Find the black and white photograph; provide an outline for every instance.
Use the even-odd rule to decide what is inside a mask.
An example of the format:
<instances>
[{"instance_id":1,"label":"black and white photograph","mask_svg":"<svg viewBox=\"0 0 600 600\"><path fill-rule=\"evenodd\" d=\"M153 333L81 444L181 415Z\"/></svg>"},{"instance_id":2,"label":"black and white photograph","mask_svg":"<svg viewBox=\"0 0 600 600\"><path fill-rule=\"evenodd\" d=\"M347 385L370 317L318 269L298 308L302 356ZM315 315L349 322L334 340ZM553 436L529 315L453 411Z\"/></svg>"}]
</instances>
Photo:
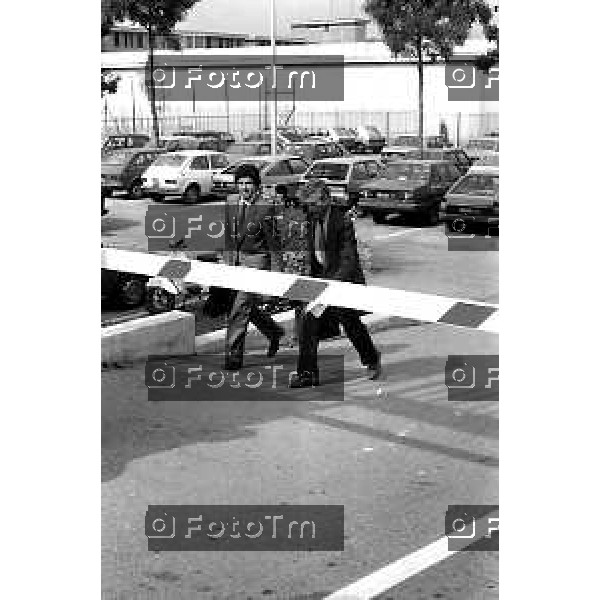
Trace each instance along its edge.
<instances>
[{"instance_id":1,"label":"black and white photograph","mask_svg":"<svg viewBox=\"0 0 600 600\"><path fill-rule=\"evenodd\" d=\"M101 480L101 597L105 600L434 600L500 599L499 543L499 2L491 0L104 0L101 4Z\"/></svg>"}]
</instances>

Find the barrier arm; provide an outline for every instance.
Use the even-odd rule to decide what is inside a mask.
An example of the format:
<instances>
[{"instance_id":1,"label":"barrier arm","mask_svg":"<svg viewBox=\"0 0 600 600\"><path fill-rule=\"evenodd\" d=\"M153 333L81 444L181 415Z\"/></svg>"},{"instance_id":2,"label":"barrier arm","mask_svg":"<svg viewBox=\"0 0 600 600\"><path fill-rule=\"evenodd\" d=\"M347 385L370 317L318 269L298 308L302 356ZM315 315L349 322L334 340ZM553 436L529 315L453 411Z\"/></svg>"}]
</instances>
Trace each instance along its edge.
<instances>
[{"instance_id":1,"label":"barrier arm","mask_svg":"<svg viewBox=\"0 0 600 600\"><path fill-rule=\"evenodd\" d=\"M101 268L150 276L162 276L170 278L181 278L187 283L216 286L330 306L350 308L373 313L473 329L499 334L499 305L416 292L313 278L274 272L178 258L168 256L101 247Z\"/></svg>"}]
</instances>

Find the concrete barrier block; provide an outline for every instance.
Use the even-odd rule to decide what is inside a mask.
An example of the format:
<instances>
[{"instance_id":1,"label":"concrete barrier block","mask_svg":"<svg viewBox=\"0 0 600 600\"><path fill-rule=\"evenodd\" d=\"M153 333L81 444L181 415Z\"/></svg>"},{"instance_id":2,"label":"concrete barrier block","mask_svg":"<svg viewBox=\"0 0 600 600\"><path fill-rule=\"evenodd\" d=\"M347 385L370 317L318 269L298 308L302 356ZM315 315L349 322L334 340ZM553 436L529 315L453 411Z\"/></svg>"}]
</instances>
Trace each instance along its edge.
<instances>
[{"instance_id":1,"label":"concrete barrier block","mask_svg":"<svg viewBox=\"0 0 600 600\"><path fill-rule=\"evenodd\" d=\"M102 329L102 340L101 359L103 364L111 364L129 362L144 359L151 355L176 355L193 354L195 349L195 318L193 314L177 311L146 317L107 327Z\"/></svg>"}]
</instances>

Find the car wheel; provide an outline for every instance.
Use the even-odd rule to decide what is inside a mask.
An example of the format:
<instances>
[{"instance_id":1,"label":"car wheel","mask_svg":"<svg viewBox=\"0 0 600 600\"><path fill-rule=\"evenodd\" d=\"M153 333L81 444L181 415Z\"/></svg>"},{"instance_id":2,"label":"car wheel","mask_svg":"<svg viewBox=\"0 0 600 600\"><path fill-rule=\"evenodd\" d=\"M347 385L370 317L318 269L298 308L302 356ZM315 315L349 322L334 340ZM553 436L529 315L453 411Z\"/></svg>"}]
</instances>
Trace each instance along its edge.
<instances>
[{"instance_id":1,"label":"car wheel","mask_svg":"<svg viewBox=\"0 0 600 600\"><path fill-rule=\"evenodd\" d=\"M146 285L144 280L137 278L123 277L119 283L118 292L118 300L123 306L130 307L135 307L141 305L143 302L145 297Z\"/></svg>"},{"instance_id":2,"label":"car wheel","mask_svg":"<svg viewBox=\"0 0 600 600\"><path fill-rule=\"evenodd\" d=\"M175 306L175 296L172 294L160 288L153 288L149 294L146 303L146 308L150 314L158 314L174 310Z\"/></svg>"},{"instance_id":3,"label":"car wheel","mask_svg":"<svg viewBox=\"0 0 600 600\"><path fill-rule=\"evenodd\" d=\"M386 221L386 213L380 212L373 212L372 214L373 222L376 224L384 224Z\"/></svg>"},{"instance_id":4,"label":"car wheel","mask_svg":"<svg viewBox=\"0 0 600 600\"><path fill-rule=\"evenodd\" d=\"M198 186L192 185L187 188L184 193L183 199L186 204L194 204L200 202L200 192Z\"/></svg>"},{"instance_id":5,"label":"car wheel","mask_svg":"<svg viewBox=\"0 0 600 600\"><path fill-rule=\"evenodd\" d=\"M128 192L130 198L135 200L139 200L143 198L144 194L142 187L142 180L136 180L130 185Z\"/></svg>"}]
</instances>

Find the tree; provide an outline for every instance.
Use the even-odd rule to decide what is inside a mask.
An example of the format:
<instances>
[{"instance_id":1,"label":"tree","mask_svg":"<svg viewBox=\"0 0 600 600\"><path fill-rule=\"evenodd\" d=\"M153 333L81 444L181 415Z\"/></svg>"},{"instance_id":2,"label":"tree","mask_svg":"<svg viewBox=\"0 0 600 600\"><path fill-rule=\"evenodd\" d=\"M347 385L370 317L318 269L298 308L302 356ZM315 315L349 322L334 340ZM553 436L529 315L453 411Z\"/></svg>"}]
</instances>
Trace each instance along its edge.
<instances>
[{"instance_id":1,"label":"tree","mask_svg":"<svg viewBox=\"0 0 600 600\"><path fill-rule=\"evenodd\" d=\"M455 47L464 44L474 23L479 22L487 29L491 23L492 11L486 0L366 0L364 10L373 17L380 27L386 44L395 57L402 51L417 59L419 94L419 136L421 152L423 148L423 68L425 56L441 56L445 61L449 59Z\"/></svg>"},{"instance_id":2,"label":"tree","mask_svg":"<svg viewBox=\"0 0 600 600\"><path fill-rule=\"evenodd\" d=\"M103 97L107 94L112 94L116 93L120 76L109 70L105 69L101 69L101 97Z\"/></svg>"},{"instance_id":3,"label":"tree","mask_svg":"<svg viewBox=\"0 0 600 600\"><path fill-rule=\"evenodd\" d=\"M155 83L152 74L154 70L154 47L157 36L169 34L177 23L183 19L188 10L197 4L198 0L102 0L102 35L106 31L110 31L110 27L117 21L127 18L147 29L149 41L150 101L153 120L154 139L157 145L159 141L159 129L156 108L156 96Z\"/></svg>"}]
</instances>

